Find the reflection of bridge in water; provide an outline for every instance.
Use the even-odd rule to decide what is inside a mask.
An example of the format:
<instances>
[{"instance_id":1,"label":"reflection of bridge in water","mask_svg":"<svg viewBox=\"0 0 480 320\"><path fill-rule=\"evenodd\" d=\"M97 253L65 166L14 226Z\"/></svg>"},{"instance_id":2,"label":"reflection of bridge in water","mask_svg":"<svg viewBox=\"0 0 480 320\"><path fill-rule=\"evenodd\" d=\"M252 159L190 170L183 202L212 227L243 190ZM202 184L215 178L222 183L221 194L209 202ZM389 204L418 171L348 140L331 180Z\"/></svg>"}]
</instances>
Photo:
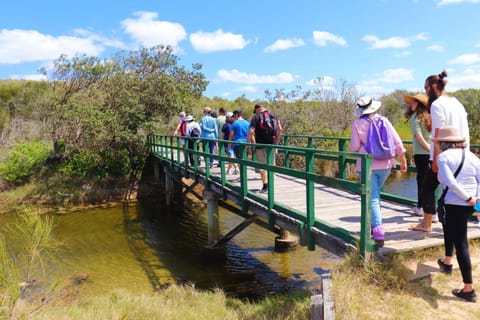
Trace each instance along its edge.
<instances>
[{"instance_id":1,"label":"reflection of bridge in water","mask_svg":"<svg viewBox=\"0 0 480 320\"><path fill-rule=\"evenodd\" d=\"M360 156L362 163L362 172L369 172L372 158L363 154L346 152L347 138L308 137L307 148L291 146L295 136L286 136L283 144L274 148L267 146L268 165L255 162L247 152L247 145L241 144L241 158L233 160L241 165L240 175L226 175L225 165L211 168L203 166L208 161L201 161L202 165L198 165L198 159L210 156L200 151L196 142L193 152L195 160L194 166L182 162L183 156L178 137L164 136L150 136L148 140L151 154L156 160L155 175L158 180L163 175L167 194L173 195L175 185L182 186L183 193L194 192L195 185L202 184L205 188L203 199L207 200L209 216L209 241L212 246L223 244L254 221L272 230L287 230L298 235L301 243L313 250L316 244L336 253L357 250L364 256L376 251L381 254L386 254L401 251L411 251L443 245L443 236L441 224L437 223L433 225L433 231L429 233L408 230L409 225L418 222L419 217L412 214L411 209L416 200L382 192L382 209L383 221L386 232L386 240L384 248L378 248L370 236L370 210L369 206L371 183L369 175L363 174L358 182L347 178L347 170L351 169L356 158ZM245 221L221 239L216 230L215 221L218 217L216 206L220 199L235 203L240 209L236 213L244 217ZM268 169L269 193L263 194L258 192L261 186L260 175L254 172L254 168ZM337 173L335 177L326 176L317 173L327 162ZM469 224L469 238L480 238L480 230L473 224ZM224 153L224 147L220 145L220 154L212 156L224 164L229 160ZM326 141L326 146L335 150L323 150L314 147L315 139ZM277 165L273 166L276 148L278 152ZM302 169L294 169L290 166L293 163ZM415 168L408 169L414 172Z\"/></svg>"}]
</instances>

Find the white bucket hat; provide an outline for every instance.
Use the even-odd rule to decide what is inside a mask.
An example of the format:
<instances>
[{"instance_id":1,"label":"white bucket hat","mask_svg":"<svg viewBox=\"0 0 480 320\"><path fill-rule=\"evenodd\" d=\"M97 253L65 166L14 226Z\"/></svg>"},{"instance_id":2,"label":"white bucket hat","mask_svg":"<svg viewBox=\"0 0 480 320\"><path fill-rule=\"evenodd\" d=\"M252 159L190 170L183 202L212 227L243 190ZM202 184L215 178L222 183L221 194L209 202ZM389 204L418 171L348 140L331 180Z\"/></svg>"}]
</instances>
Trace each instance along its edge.
<instances>
[{"instance_id":1,"label":"white bucket hat","mask_svg":"<svg viewBox=\"0 0 480 320\"><path fill-rule=\"evenodd\" d=\"M192 121L194 120L193 116L189 115L185 118L186 123L187 122Z\"/></svg>"},{"instance_id":2,"label":"white bucket hat","mask_svg":"<svg viewBox=\"0 0 480 320\"><path fill-rule=\"evenodd\" d=\"M366 96L362 96L364 97L359 98L356 103L356 109L354 110L354 114L356 117L360 117L363 115L370 114L376 112L381 106L381 102L376 100L373 100L373 98Z\"/></svg>"}]
</instances>

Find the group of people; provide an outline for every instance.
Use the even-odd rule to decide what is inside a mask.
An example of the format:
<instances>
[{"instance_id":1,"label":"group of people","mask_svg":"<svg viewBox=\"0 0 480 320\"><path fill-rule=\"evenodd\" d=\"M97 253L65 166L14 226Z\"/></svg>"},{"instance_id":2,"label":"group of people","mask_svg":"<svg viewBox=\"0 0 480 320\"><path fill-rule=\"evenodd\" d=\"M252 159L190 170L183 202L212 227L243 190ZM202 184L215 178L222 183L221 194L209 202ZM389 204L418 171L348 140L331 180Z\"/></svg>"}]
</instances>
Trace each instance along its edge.
<instances>
[{"instance_id":1,"label":"group of people","mask_svg":"<svg viewBox=\"0 0 480 320\"><path fill-rule=\"evenodd\" d=\"M276 144L279 142L280 136L282 129L280 120L268 111L263 104L256 104L254 107L254 115L250 121L244 120L241 109L229 112L223 107L219 109L218 116L212 116L212 111L210 107L203 108L203 116L198 124L192 115L187 116L185 112L181 112L179 121L174 133L181 136L181 144L184 145L184 153L185 159L189 161L190 165L194 166L194 160L193 153L187 150L193 150L195 141L193 138L204 138L209 140L202 140L202 150L214 155L218 139L223 140L226 155L231 158L241 158L241 149L240 145L245 143ZM255 168L255 172L259 173L262 182L262 186L259 190L260 193L269 193L267 170ZM267 153L266 148L257 146L254 150L256 162L267 163ZM239 174L239 165L233 161L228 163L226 173L235 175ZM274 122L272 134L266 133L266 117L272 118ZM211 157L209 163L210 169L214 164L214 158ZM216 164L220 167L220 161Z\"/></svg>"},{"instance_id":2,"label":"group of people","mask_svg":"<svg viewBox=\"0 0 480 320\"><path fill-rule=\"evenodd\" d=\"M436 212L436 190L439 184L446 193L444 199L445 216L442 222L444 238L445 256L437 260L441 272L452 274L452 258L455 251L463 282L463 288L453 290L451 294L470 302L476 302L476 295L473 288L472 269L467 236L467 224L474 211L474 206L480 199L480 159L469 150L469 128L465 108L456 98L448 95L445 89L447 73L443 70L440 74L427 77L425 81L425 94L421 93L403 97L409 109L405 113L406 120L410 122L413 141L413 151L417 174L418 203L413 209L414 213L424 218L418 223L409 227L412 231L432 232L432 223L439 221ZM388 120L377 113L382 103L367 97L362 97L357 102L355 113L357 118L353 123L350 151L367 153L369 122L382 119L394 141L396 155L400 160L400 167L402 172L406 171L405 149L397 133ZM377 159L373 157L371 175L372 179L371 198L371 236L380 246L384 246L385 236L380 209L380 191L396 162L395 158L385 159ZM362 170L357 162L357 171Z\"/></svg>"},{"instance_id":3,"label":"group of people","mask_svg":"<svg viewBox=\"0 0 480 320\"><path fill-rule=\"evenodd\" d=\"M407 107L405 118L410 124L413 141L413 157L417 172L417 204L413 209L414 214L423 217L420 222L410 226L411 231L432 232L432 223L439 221L436 212L436 190L440 183L446 194L444 199L446 215L442 221L445 250L445 256L437 261L441 272L452 273L452 259L455 251L463 282L463 288L452 290L453 295L471 302L476 302L476 296L473 286L471 261L468 247L467 224L474 211L473 207L480 199L480 159L469 150L469 128L465 108L456 98L448 95L445 89L447 73L443 70L440 74L427 77L425 81L425 94L420 93L403 97ZM370 175L371 179L370 211L371 215L371 237L382 247L385 241L385 231L383 226L380 202L380 192L392 170L400 161L400 172L407 172L406 150L400 137L389 120L378 113L382 103L370 97L361 97L356 104L354 112L355 118L352 127L350 150L354 152L372 153L372 126L389 137L391 152L391 156L378 158L373 155ZM282 130L280 123L276 117L274 138L265 136L265 123L271 115L261 103L254 106L254 115L250 121L243 119L241 111L227 112L224 108L220 108L218 118L213 118L209 107L204 108L201 123L196 123L191 115L180 114L180 121L174 133L187 137L197 136L212 139L203 141L203 150L213 155L217 139L224 140L225 154L230 157L240 157L240 143L277 144ZM258 162L267 163L267 149L256 147L255 158ZM262 181L261 193L268 192L267 171L257 169ZM238 165L233 162L228 164L227 173L238 174ZM356 171L360 173L362 168L360 159L357 159ZM187 148L193 148L193 140L189 138ZM193 156L190 152L189 161L193 166ZM210 167L215 159L210 158Z\"/></svg>"}]
</instances>

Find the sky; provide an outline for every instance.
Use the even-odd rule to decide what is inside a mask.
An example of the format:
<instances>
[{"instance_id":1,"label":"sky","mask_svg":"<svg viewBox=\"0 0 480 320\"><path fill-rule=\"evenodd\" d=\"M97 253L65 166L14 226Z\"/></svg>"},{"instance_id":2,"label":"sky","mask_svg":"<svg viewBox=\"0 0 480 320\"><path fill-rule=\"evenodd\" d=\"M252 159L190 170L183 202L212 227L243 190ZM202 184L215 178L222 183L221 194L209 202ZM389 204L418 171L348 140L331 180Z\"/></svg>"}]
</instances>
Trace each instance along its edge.
<instances>
[{"instance_id":1,"label":"sky","mask_svg":"<svg viewBox=\"0 0 480 320\"><path fill-rule=\"evenodd\" d=\"M83 54L107 59L116 52L136 50L161 44L173 47L181 65L192 71L192 64L200 63L209 83L204 95L211 98L219 97L231 100L244 96L249 99L265 99L265 91L292 90L299 87L303 90L325 89L338 90L343 82L356 87L359 94L380 97L395 90L423 91L425 77L448 70L447 91L480 87L480 0L240 0L115 0L85 0L77 2L59 1L18 0L3 2L0 14L0 79L24 79L45 80L39 69L51 70L54 60L62 54L72 57Z\"/></svg>"}]
</instances>

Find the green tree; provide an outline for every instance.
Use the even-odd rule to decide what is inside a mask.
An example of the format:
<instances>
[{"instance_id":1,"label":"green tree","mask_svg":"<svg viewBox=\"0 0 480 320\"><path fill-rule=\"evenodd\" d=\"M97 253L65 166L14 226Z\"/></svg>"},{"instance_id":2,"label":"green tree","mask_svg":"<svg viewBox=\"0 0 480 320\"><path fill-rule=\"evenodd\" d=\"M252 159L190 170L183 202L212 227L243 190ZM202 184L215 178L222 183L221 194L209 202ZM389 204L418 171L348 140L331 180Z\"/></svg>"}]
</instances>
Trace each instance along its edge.
<instances>
[{"instance_id":1,"label":"green tree","mask_svg":"<svg viewBox=\"0 0 480 320\"><path fill-rule=\"evenodd\" d=\"M103 61L92 57L75 57L71 59L63 56L56 60L51 82L52 95L45 109L44 120L48 122L54 146L64 145L67 159L79 153L94 152L107 155L112 162L112 154L118 153L122 161L125 150L128 155L131 172L135 175L141 167L146 155L146 135L151 132L158 131L158 127L166 123L181 110L189 109L201 95L208 84L200 70L202 65L194 64L191 71L179 65L178 59L169 47L158 46L137 51L120 52ZM101 152L109 149L111 152Z\"/></svg>"}]
</instances>

